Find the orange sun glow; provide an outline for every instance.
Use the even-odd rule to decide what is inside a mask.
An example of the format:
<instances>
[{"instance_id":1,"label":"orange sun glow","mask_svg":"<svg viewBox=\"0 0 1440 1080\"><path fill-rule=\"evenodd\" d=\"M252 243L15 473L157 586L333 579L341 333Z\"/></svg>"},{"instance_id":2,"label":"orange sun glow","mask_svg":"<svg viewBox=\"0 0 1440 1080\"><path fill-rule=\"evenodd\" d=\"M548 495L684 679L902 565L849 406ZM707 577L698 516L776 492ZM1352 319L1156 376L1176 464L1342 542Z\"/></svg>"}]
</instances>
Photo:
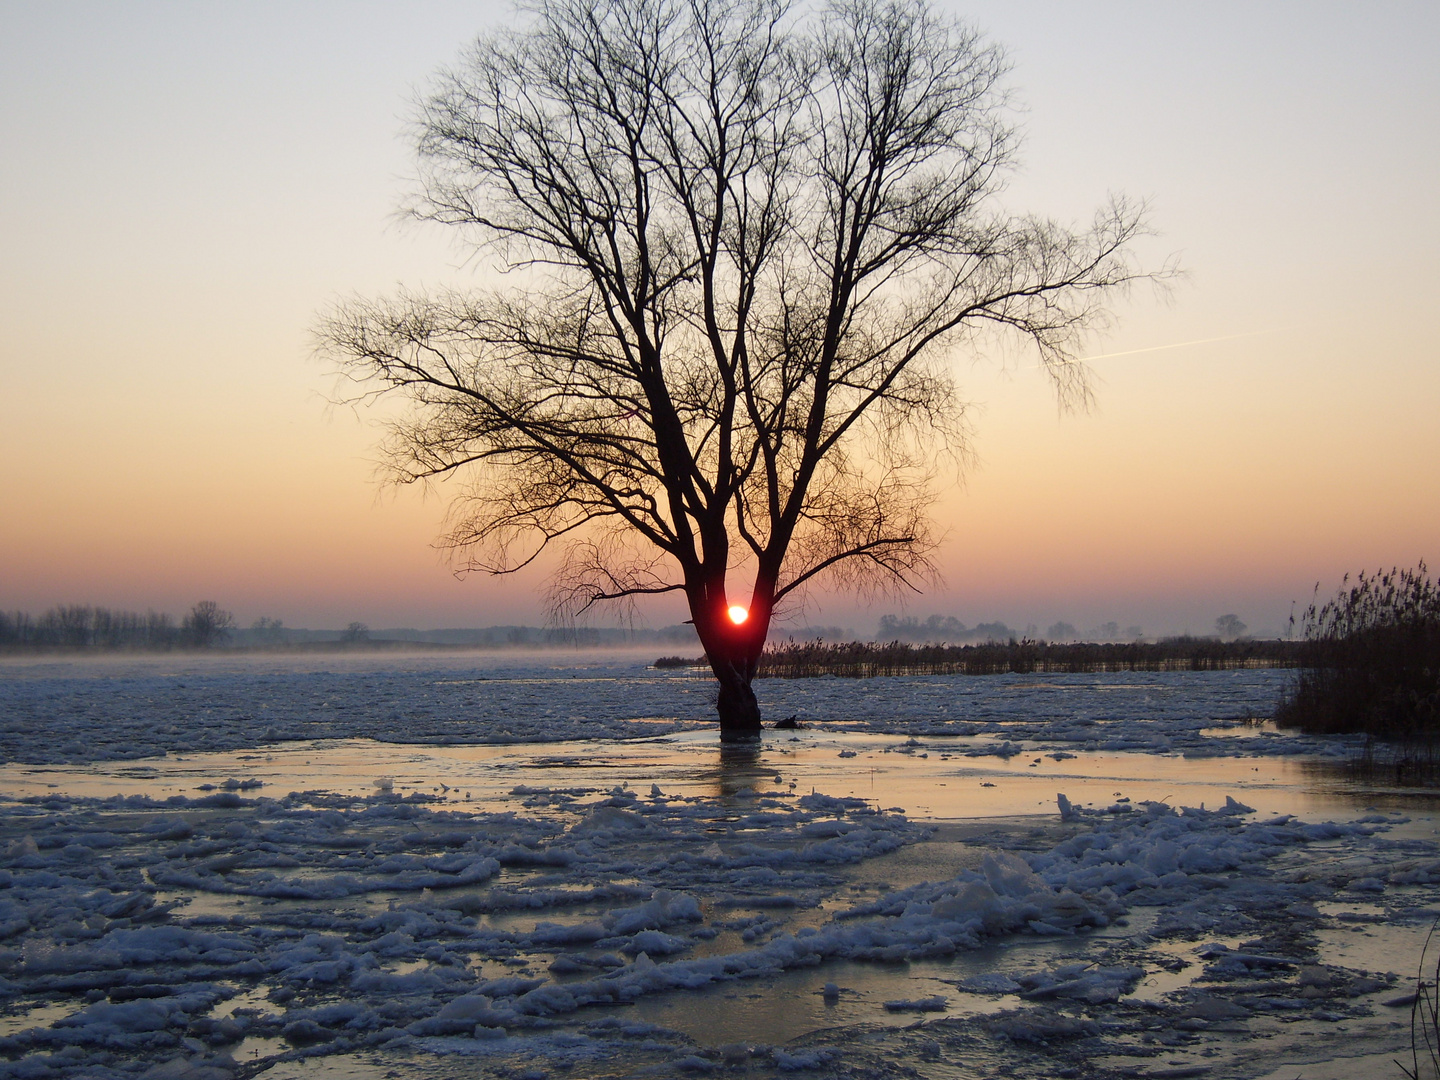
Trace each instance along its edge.
<instances>
[{"instance_id":1,"label":"orange sun glow","mask_svg":"<svg viewBox=\"0 0 1440 1080\"><path fill-rule=\"evenodd\" d=\"M728 615L732 622L738 625L744 623L748 617L748 610L742 606L735 605L728 608Z\"/></svg>"}]
</instances>

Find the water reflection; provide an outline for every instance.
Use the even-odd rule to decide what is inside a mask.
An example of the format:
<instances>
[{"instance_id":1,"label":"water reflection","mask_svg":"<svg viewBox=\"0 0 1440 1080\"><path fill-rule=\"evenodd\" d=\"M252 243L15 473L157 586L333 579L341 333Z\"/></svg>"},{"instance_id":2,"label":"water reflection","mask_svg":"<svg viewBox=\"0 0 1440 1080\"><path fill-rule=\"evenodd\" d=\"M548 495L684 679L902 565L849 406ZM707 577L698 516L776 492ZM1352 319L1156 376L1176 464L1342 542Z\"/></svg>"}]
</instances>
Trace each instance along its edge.
<instances>
[{"instance_id":1,"label":"water reflection","mask_svg":"<svg viewBox=\"0 0 1440 1080\"><path fill-rule=\"evenodd\" d=\"M711 787L711 793L723 799L732 798L744 789L759 790L764 783L773 780L775 770L764 766L761 761L765 745L760 737L749 739L724 739L719 744L718 764L710 769L702 769L700 779Z\"/></svg>"},{"instance_id":2,"label":"water reflection","mask_svg":"<svg viewBox=\"0 0 1440 1080\"><path fill-rule=\"evenodd\" d=\"M1435 770L1412 767L1408 761L1382 762L1364 756L1345 760L1325 759L1300 759L1297 764L1306 784L1318 790L1347 794L1354 802L1379 801L1392 808L1433 809L1440 798L1440 788Z\"/></svg>"},{"instance_id":3,"label":"water reflection","mask_svg":"<svg viewBox=\"0 0 1440 1080\"><path fill-rule=\"evenodd\" d=\"M0 764L0 796L203 796L242 778L261 787L236 793L245 798L284 796L287 792L319 790L354 796L373 796L383 781L394 794L475 810L509 808L537 787L598 794L625 785L642 796L657 785L666 796L738 799L745 788L764 794L810 793L863 799L881 807L902 807L912 818L951 820L1054 813L1058 791L1077 803L1103 808L1119 800L1168 802L1173 806L1221 805L1229 794L1265 813L1330 814L1373 806L1398 809L1432 806L1435 791L1352 775L1344 761L1266 756L1207 758L1081 751L1061 760L1036 752L1006 757L971 755L985 739L952 737L927 739L810 729L770 734L763 740L718 743L712 729L641 740L469 746L410 745L353 739L281 743L248 753L218 752L79 766Z\"/></svg>"}]
</instances>

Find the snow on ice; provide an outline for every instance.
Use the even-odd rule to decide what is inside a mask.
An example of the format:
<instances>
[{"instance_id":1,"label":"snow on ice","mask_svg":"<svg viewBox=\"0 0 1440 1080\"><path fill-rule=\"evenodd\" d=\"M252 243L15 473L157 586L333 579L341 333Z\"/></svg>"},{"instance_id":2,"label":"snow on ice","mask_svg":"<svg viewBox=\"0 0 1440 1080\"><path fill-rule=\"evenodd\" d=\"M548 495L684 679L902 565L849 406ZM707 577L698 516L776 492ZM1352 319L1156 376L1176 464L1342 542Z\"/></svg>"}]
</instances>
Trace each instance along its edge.
<instances>
[{"instance_id":1,"label":"snow on ice","mask_svg":"<svg viewBox=\"0 0 1440 1080\"><path fill-rule=\"evenodd\" d=\"M310 1059L331 1059L344 1076L696 1075L930 1076L941 1063L955 1076L1266 1076L1278 1063L1405 1047L1414 965L1440 899L1440 850L1432 832L1386 812L1327 822L1260 814L1233 798L1210 810L1137 800L1091 809L1060 794L1045 817L973 824L961 837L864 799L745 787L716 794L670 794L646 780L647 790L528 783L483 806L373 783L363 795L314 790L270 798L239 781L197 795L86 797L61 792L0 800L0 1078L231 1080L264 1073L290 1078ZM449 669L424 668L383 678L370 671L85 675L39 672L0 682L7 761L107 760L335 735L455 742L649 734L701 722L707 685L661 677L603 695L584 678L487 678L484 693ZM763 687L771 705L846 727L925 735L966 729L978 753L1139 749L1201 755L1296 753L1316 744L1283 736L1217 737L1205 731L1238 722L1278 685L1267 671L1091 680L916 680L890 686L889 719L873 684L820 680ZM803 998L820 1022L764 1038L691 1020L724 1014L748 995L779 1014ZM942 848L966 851L941 875L900 874L898 861ZM925 753L916 737L895 752Z\"/></svg>"},{"instance_id":2,"label":"snow on ice","mask_svg":"<svg viewBox=\"0 0 1440 1080\"><path fill-rule=\"evenodd\" d=\"M179 753L249 749L282 741L363 737L385 742L440 745L508 744L645 736L713 724L713 681L690 673L652 670L631 655L555 672L552 663L417 658L393 671L318 662L322 669L236 665L236 661L125 668L114 665L11 664L0 679L0 758L40 764L127 760ZM1343 755L1345 743L1259 729L1243 740L1206 737L1207 728L1243 728L1248 719L1268 715L1289 673L1272 669L1211 672L1144 672L1097 675L764 679L756 687L766 712L840 730L983 739L969 754L1015 756L1027 742L1053 752L1097 750L1217 756L1287 754Z\"/></svg>"},{"instance_id":3,"label":"snow on ice","mask_svg":"<svg viewBox=\"0 0 1440 1080\"><path fill-rule=\"evenodd\" d=\"M31 799L9 805L0 892L0 986L10 1014L50 1004L74 1007L44 1025L14 1024L0 1043L0 1076L131 1076L172 1057L231 1074L242 1067L230 1050L269 1039L279 1059L369 1051L516 1054L515 1039L557 1063L634 1049L635 1037L604 1009L658 994L691 992L838 962L891 964L940 959L1014 938L1079 939L1147 907L1160 909L1148 935L1110 940L1099 955L1053 968L954 980L969 995L1012 995L1018 1006L953 1029L964 1037L1061 1046L1068 1040L1121 1057L1150 1050L1123 1022L1093 1011L1118 1007L1156 964L1156 942L1201 940L1190 962L1206 981L1124 1014L1201 1024L1174 1028L1197 1041L1213 1019L1295 1011L1329 1022L1374 1011L1373 995L1395 992L1396 976L1316 964L1309 936L1327 921L1316 906L1372 880L1401 913L1419 902L1396 887L1440 881L1436 851L1384 840L1393 820L1307 824L1285 817L1260 822L1233 800L1220 810L1174 809L1156 802L1115 814L1069 807L1065 838L1041 851L982 850L976 869L841 905L846 869L926 838L926 828L856 800L784 795L716 799L526 789L516 812L466 812L384 793L357 800L312 793L279 798ZM836 1068L852 1054L787 1048L749 1049L755 1069ZM669 1032L650 1031L647 1045L684 1071L686 1058L709 1051ZM886 999L884 1009L927 1016L945 1012L949 996ZM943 1052L951 1019L926 1024Z\"/></svg>"}]
</instances>

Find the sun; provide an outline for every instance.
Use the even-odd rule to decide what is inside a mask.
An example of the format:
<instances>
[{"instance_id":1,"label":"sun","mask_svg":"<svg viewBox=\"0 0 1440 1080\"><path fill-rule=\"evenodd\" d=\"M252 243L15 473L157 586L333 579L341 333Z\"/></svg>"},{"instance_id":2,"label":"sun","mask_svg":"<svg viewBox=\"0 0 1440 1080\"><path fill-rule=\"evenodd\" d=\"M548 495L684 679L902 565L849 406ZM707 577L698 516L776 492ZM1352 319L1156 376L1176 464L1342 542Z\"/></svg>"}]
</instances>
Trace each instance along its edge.
<instances>
[{"instance_id":1,"label":"sun","mask_svg":"<svg viewBox=\"0 0 1440 1080\"><path fill-rule=\"evenodd\" d=\"M732 622L738 625L744 623L748 617L748 611L745 607L734 605L729 607L728 614Z\"/></svg>"}]
</instances>

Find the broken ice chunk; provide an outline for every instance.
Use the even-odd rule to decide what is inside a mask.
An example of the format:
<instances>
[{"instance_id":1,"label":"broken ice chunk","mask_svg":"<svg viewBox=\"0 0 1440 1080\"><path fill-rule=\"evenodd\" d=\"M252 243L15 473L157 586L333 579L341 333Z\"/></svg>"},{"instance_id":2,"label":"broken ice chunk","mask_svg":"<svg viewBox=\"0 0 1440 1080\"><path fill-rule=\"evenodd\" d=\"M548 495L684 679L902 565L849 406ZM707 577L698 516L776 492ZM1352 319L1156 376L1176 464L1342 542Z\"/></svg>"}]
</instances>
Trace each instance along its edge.
<instances>
[{"instance_id":1,"label":"broken ice chunk","mask_svg":"<svg viewBox=\"0 0 1440 1080\"><path fill-rule=\"evenodd\" d=\"M907 999L884 1001L884 1007L887 1011L898 1012L904 1011L925 1012L935 1012L946 1011L946 999L939 994L931 997L920 999Z\"/></svg>"}]
</instances>

